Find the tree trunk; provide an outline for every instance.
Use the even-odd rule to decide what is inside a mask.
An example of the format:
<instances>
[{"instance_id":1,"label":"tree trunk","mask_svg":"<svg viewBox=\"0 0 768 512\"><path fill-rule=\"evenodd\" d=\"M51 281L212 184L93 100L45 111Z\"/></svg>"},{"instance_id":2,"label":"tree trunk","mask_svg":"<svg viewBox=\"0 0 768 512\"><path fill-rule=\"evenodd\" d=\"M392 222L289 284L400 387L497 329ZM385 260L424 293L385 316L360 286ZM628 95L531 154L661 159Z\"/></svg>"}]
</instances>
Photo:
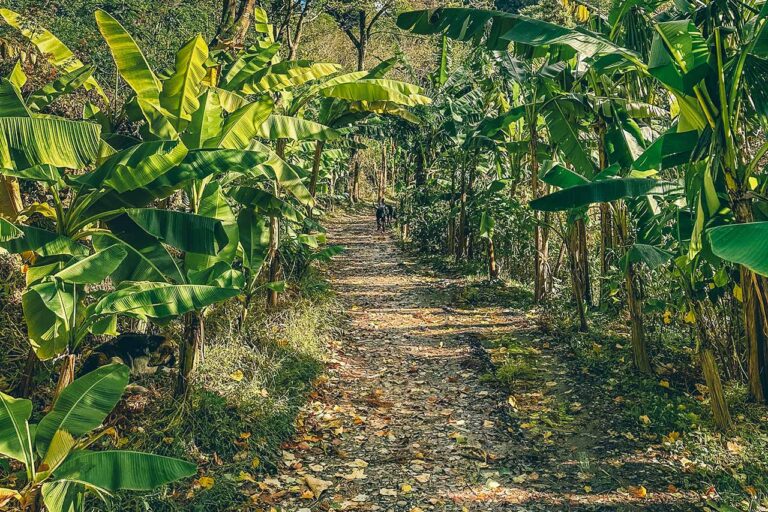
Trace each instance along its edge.
<instances>
[{"instance_id":1,"label":"tree trunk","mask_svg":"<svg viewBox=\"0 0 768 512\"><path fill-rule=\"evenodd\" d=\"M314 154L313 159L311 180L310 181L309 192L314 199L316 196L317 184L319 176L319 172L321 160L322 153L325 141L319 140L316 142Z\"/></svg>"},{"instance_id":2,"label":"tree trunk","mask_svg":"<svg viewBox=\"0 0 768 512\"><path fill-rule=\"evenodd\" d=\"M184 314L184 327L183 338L180 344L180 357L179 370L175 394L178 397L186 396L188 389L190 377L197 364L204 341L204 325L202 316L200 312L195 311Z\"/></svg>"},{"instance_id":3,"label":"tree trunk","mask_svg":"<svg viewBox=\"0 0 768 512\"><path fill-rule=\"evenodd\" d=\"M27 398L31 394L33 381L38 365L38 359L33 349L30 346L21 381L18 384L16 388L16 397Z\"/></svg>"},{"instance_id":4,"label":"tree trunk","mask_svg":"<svg viewBox=\"0 0 768 512\"><path fill-rule=\"evenodd\" d=\"M493 237L489 236L487 239L488 263L488 270L489 280L492 281L498 278L498 269L495 252Z\"/></svg>"},{"instance_id":5,"label":"tree trunk","mask_svg":"<svg viewBox=\"0 0 768 512\"><path fill-rule=\"evenodd\" d=\"M365 61L367 49L368 37L368 33L366 25L366 13L364 9L360 9L358 17L359 35L358 44L356 45L357 55L357 71L362 71L365 67Z\"/></svg>"},{"instance_id":6,"label":"tree trunk","mask_svg":"<svg viewBox=\"0 0 768 512\"><path fill-rule=\"evenodd\" d=\"M634 263L628 262L625 278L626 291L631 324L631 341L634 361L637 369L644 373L652 373L647 350L647 343L644 328L644 323L642 303L637 290L636 273L635 275Z\"/></svg>"},{"instance_id":7,"label":"tree trunk","mask_svg":"<svg viewBox=\"0 0 768 512\"><path fill-rule=\"evenodd\" d=\"M59 378L54 393L54 404L63 390L74 380L75 370L75 364L76 356L72 354L67 354L62 359L59 372Z\"/></svg>"},{"instance_id":8,"label":"tree trunk","mask_svg":"<svg viewBox=\"0 0 768 512\"><path fill-rule=\"evenodd\" d=\"M607 276L610 264L609 259L610 251L613 247L613 230L610 205L606 203L600 203L599 207L600 217L600 291L599 301L603 301L607 293ZM605 146L605 123L601 118L596 129L598 137L598 145L599 167L601 171L608 166L607 156Z\"/></svg>"},{"instance_id":9,"label":"tree trunk","mask_svg":"<svg viewBox=\"0 0 768 512\"><path fill-rule=\"evenodd\" d=\"M466 155L464 155L461 168L460 183L460 190L459 205L460 209L458 227L458 242L455 251L455 260L457 263L466 256L467 244L467 234L466 225L467 221L466 214L467 190L467 168Z\"/></svg>"},{"instance_id":10,"label":"tree trunk","mask_svg":"<svg viewBox=\"0 0 768 512\"><path fill-rule=\"evenodd\" d=\"M571 279L573 291L573 297L576 304L579 317L579 331L584 332L588 332L588 325L586 317L584 295L585 297L584 286L585 281L584 274L584 266L581 260L582 256L581 247L581 226L578 224L584 224L583 219L579 219L568 226L567 233L567 244L569 258Z\"/></svg>"},{"instance_id":11,"label":"tree trunk","mask_svg":"<svg viewBox=\"0 0 768 512\"><path fill-rule=\"evenodd\" d=\"M744 326L748 347L748 372L750 396L759 403L765 403L768 396L768 332L768 317L766 303L766 281L744 266L740 266L740 285L742 292ZM736 221L740 223L752 222L753 218L750 198L739 197L732 201Z\"/></svg>"},{"instance_id":12,"label":"tree trunk","mask_svg":"<svg viewBox=\"0 0 768 512\"><path fill-rule=\"evenodd\" d=\"M451 193L449 203L450 211L448 221L448 242L447 246L448 250L448 254L453 255L456 251L456 221L454 214L456 187L456 172L455 168L451 168L451 187L450 191ZM416 193L418 193L419 187L417 182Z\"/></svg>"},{"instance_id":13,"label":"tree trunk","mask_svg":"<svg viewBox=\"0 0 768 512\"><path fill-rule=\"evenodd\" d=\"M358 149L354 148L351 152L350 157L350 162L352 182L350 188L350 199L352 203L358 202L359 198L359 183L360 167L358 159Z\"/></svg>"},{"instance_id":14,"label":"tree trunk","mask_svg":"<svg viewBox=\"0 0 768 512\"><path fill-rule=\"evenodd\" d=\"M256 0L224 0L222 7L222 15L218 30L211 44L212 47L229 50L231 51L243 47L246 36L251 24L253 11L256 4Z\"/></svg>"},{"instance_id":15,"label":"tree trunk","mask_svg":"<svg viewBox=\"0 0 768 512\"><path fill-rule=\"evenodd\" d=\"M582 281L583 300L587 306L592 305L591 285L588 248L587 242L586 227L585 219L581 218L576 221L576 225L578 230L578 245L580 269L580 273Z\"/></svg>"},{"instance_id":16,"label":"tree trunk","mask_svg":"<svg viewBox=\"0 0 768 512\"><path fill-rule=\"evenodd\" d=\"M542 301L545 295L547 283L546 269L548 253L546 234L541 223L541 216L540 212L534 210L534 302L538 304ZM538 135L535 123L530 126L530 143L531 187L533 200L541 197L541 188L538 175L539 169L537 154Z\"/></svg>"}]
</instances>

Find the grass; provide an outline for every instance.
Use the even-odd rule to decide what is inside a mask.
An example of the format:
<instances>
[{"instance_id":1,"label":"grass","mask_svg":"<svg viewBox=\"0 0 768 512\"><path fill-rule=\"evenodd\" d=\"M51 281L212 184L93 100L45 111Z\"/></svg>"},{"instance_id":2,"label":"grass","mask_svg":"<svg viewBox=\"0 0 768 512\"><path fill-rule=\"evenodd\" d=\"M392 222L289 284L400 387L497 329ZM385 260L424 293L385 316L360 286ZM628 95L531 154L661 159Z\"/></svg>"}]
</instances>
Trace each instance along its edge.
<instances>
[{"instance_id":1,"label":"grass","mask_svg":"<svg viewBox=\"0 0 768 512\"><path fill-rule=\"evenodd\" d=\"M227 303L212 309L206 317L206 337L208 341L204 359L196 371L187 402L182 406L171 398L172 378L168 376L147 378L140 383L149 389L149 396L129 398L116 418L122 437L117 443L124 449L139 449L196 461L200 467L198 477L143 496L132 493L122 493L109 503L106 511L209 511L242 510L248 507L250 496L260 494L255 481L274 471L281 454L280 446L294 434L297 414L311 391L313 381L321 375L328 345L333 341L340 318L339 308L326 284L314 274L310 274L292 293L282 297L284 307L274 314L255 310L241 332L230 319L237 318L237 303Z\"/></svg>"}]
</instances>

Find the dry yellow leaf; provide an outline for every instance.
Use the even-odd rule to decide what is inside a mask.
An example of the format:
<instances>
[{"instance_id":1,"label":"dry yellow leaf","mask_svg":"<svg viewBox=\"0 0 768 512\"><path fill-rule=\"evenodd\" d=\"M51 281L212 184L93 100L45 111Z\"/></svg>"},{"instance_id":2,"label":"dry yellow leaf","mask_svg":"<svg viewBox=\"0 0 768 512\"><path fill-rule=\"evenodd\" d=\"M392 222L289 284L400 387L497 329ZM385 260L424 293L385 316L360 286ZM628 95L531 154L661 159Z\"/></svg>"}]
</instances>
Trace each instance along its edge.
<instances>
[{"instance_id":1,"label":"dry yellow leaf","mask_svg":"<svg viewBox=\"0 0 768 512\"><path fill-rule=\"evenodd\" d=\"M400 488L402 493L409 493L412 491L412 487L410 484L404 483L402 483Z\"/></svg>"},{"instance_id":2,"label":"dry yellow leaf","mask_svg":"<svg viewBox=\"0 0 768 512\"><path fill-rule=\"evenodd\" d=\"M229 377L237 382L238 382L242 381L244 377L244 373L240 370L236 370L236 371L230 374Z\"/></svg>"},{"instance_id":3,"label":"dry yellow leaf","mask_svg":"<svg viewBox=\"0 0 768 512\"><path fill-rule=\"evenodd\" d=\"M212 477L207 476L203 476L198 479L198 485L203 489L211 489L214 485L216 480Z\"/></svg>"},{"instance_id":4,"label":"dry yellow leaf","mask_svg":"<svg viewBox=\"0 0 768 512\"><path fill-rule=\"evenodd\" d=\"M733 289L733 293L734 297L740 302L743 302L743 296L742 289L739 285L735 285Z\"/></svg>"},{"instance_id":5,"label":"dry yellow leaf","mask_svg":"<svg viewBox=\"0 0 768 512\"><path fill-rule=\"evenodd\" d=\"M645 425L649 425L651 422L649 416L645 415L641 415L639 418L641 422Z\"/></svg>"},{"instance_id":6,"label":"dry yellow leaf","mask_svg":"<svg viewBox=\"0 0 768 512\"><path fill-rule=\"evenodd\" d=\"M634 497L643 499L647 497L647 491L644 486L640 485L640 486L628 486L628 492Z\"/></svg>"},{"instance_id":7,"label":"dry yellow leaf","mask_svg":"<svg viewBox=\"0 0 768 512\"><path fill-rule=\"evenodd\" d=\"M662 387L666 388L670 388L670 384L668 380L663 379L659 381L659 385Z\"/></svg>"},{"instance_id":8,"label":"dry yellow leaf","mask_svg":"<svg viewBox=\"0 0 768 512\"><path fill-rule=\"evenodd\" d=\"M672 319L672 314L670 310L666 310L663 314L663 323L668 325L669 324L671 323Z\"/></svg>"}]
</instances>

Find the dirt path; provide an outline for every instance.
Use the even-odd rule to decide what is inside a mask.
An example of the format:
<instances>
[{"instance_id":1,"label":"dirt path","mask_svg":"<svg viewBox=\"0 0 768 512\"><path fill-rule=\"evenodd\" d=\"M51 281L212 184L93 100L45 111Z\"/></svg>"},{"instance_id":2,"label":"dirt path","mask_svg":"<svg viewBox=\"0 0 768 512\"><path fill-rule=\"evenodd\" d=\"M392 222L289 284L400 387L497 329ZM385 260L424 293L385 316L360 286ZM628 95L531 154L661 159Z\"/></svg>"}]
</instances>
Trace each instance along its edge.
<instances>
[{"instance_id":1,"label":"dirt path","mask_svg":"<svg viewBox=\"0 0 768 512\"><path fill-rule=\"evenodd\" d=\"M664 511L686 499L683 493L655 492L643 497L626 488L614 460L628 448L601 442L609 425L583 404L582 390L571 380L559 354L537 336L532 318L521 311L497 307L457 308L454 298L462 289L462 280L436 277L403 254L389 235L377 233L371 216L350 215L339 218L330 225L329 241L346 246L348 251L331 266L331 281L350 314L350 322L332 356L329 373L299 419L299 433L294 442L285 445L278 475L263 482L259 504L290 512L338 510L385 511L628 510L654 507ZM487 341L511 336L526 340L536 375L514 395L481 377L488 372ZM641 475L655 463L639 449L630 476ZM544 418L552 410L561 410L561 417Z\"/></svg>"}]
</instances>

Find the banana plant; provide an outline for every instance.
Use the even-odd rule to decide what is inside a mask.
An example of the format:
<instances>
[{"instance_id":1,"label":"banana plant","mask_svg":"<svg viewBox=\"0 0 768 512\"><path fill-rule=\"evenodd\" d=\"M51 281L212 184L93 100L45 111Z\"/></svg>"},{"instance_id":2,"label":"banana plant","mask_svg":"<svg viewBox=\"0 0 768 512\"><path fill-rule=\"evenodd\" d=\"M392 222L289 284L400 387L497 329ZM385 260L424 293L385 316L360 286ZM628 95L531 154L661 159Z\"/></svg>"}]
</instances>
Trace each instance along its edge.
<instances>
[{"instance_id":1,"label":"banana plant","mask_svg":"<svg viewBox=\"0 0 768 512\"><path fill-rule=\"evenodd\" d=\"M113 428L103 428L102 424L120 399L129 380L129 368L121 364L111 364L84 375L65 387L49 412L36 424L29 423L33 407L32 401L25 399L17 399L0 392L0 455L20 462L24 465L25 475L17 489L0 489L0 508L16 501L25 510L57 512L76 512L85 510L85 496L91 492L103 500L115 492L124 490L150 491L166 484L194 475L197 469L195 464L179 459L135 451L90 449L103 439L117 434Z\"/></svg>"}]
</instances>

